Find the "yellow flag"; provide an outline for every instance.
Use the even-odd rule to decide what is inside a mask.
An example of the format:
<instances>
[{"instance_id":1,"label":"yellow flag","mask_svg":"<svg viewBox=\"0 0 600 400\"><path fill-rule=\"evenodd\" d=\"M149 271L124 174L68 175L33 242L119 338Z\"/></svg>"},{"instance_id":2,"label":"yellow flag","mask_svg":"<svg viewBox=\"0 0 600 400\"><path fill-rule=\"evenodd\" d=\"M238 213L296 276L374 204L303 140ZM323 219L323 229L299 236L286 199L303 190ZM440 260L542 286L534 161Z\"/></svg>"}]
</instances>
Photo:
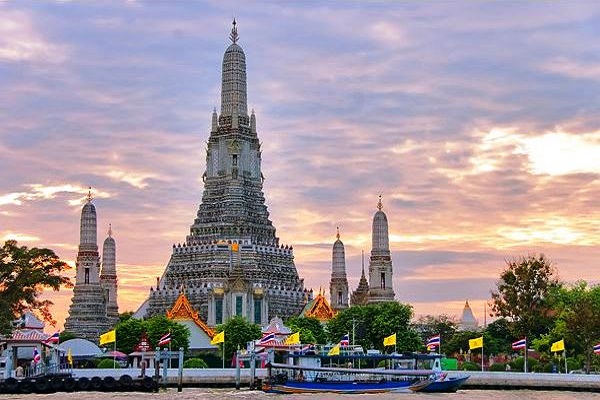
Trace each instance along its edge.
<instances>
[{"instance_id":1,"label":"yellow flag","mask_svg":"<svg viewBox=\"0 0 600 400\"><path fill-rule=\"evenodd\" d=\"M551 347L551 352L565 351L564 339L561 340L553 343Z\"/></svg>"},{"instance_id":2,"label":"yellow flag","mask_svg":"<svg viewBox=\"0 0 600 400\"><path fill-rule=\"evenodd\" d=\"M293 345L300 344L300 332L296 332L288 336L284 343L284 344L289 345Z\"/></svg>"},{"instance_id":3,"label":"yellow flag","mask_svg":"<svg viewBox=\"0 0 600 400\"><path fill-rule=\"evenodd\" d=\"M329 356L333 356L341 354L340 353L340 344L338 343L332 348L330 350L327 355Z\"/></svg>"},{"instance_id":4,"label":"yellow flag","mask_svg":"<svg viewBox=\"0 0 600 400\"><path fill-rule=\"evenodd\" d=\"M469 347L471 350L481 348L483 347L483 336L481 336L481 337L469 340Z\"/></svg>"},{"instance_id":5,"label":"yellow flag","mask_svg":"<svg viewBox=\"0 0 600 400\"><path fill-rule=\"evenodd\" d=\"M116 332L115 330L111 330L111 331L105 333L101 335L100 334L100 339L99 344L101 345L109 343L112 343L116 341Z\"/></svg>"},{"instance_id":6,"label":"yellow flag","mask_svg":"<svg viewBox=\"0 0 600 400\"><path fill-rule=\"evenodd\" d=\"M213 345L221 343L224 343L225 339L225 331L222 331L214 336L211 341L210 344Z\"/></svg>"},{"instance_id":7,"label":"yellow flag","mask_svg":"<svg viewBox=\"0 0 600 400\"><path fill-rule=\"evenodd\" d=\"M384 346L389 346L396 345L396 334L393 334L389 336L384 338L383 343Z\"/></svg>"},{"instance_id":8,"label":"yellow flag","mask_svg":"<svg viewBox=\"0 0 600 400\"><path fill-rule=\"evenodd\" d=\"M72 366L73 364L73 360L71 348L68 348L67 359L68 363Z\"/></svg>"}]
</instances>

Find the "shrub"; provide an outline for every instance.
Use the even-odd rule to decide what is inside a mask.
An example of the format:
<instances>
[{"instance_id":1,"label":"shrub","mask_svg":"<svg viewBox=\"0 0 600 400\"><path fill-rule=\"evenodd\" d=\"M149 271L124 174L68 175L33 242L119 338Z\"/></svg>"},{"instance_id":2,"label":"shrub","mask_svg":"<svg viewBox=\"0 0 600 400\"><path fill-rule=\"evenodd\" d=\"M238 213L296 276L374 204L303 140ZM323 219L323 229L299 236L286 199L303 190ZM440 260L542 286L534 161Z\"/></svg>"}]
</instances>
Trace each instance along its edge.
<instances>
[{"instance_id":1,"label":"shrub","mask_svg":"<svg viewBox=\"0 0 600 400\"><path fill-rule=\"evenodd\" d=\"M106 358L108 359L103 359L97 364L97 368L104 369L106 369L111 368L109 369L115 368L119 369L120 367L120 365L112 359L110 359Z\"/></svg>"},{"instance_id":2,"label":"shrub","mask_svg":"<svg viewBox=\"0 0 600 400\"><path fill-rule=\"evenodd\" d=\"M459 369L461 370L472 371L477 371L481 370L481 367L477 364L473 362L470 362L466 361L461 364Z\"/></svg>"},{"instance_id":3,"label":"shrub","mask_svg":"<svg viewBox=\"0 0 600 400\"><path fill-rule=\"evenodd\" d=\"M183 363L183 368L208 368L208 366L205 361L200 358L191 358L187 360Z\"/></svg>"},{"instance_id":4,"label":"shrub","mask_svg":"<svg viewBox=\"0 0 600 400\"><path fill-rule=\"evenodd\" d=\"M510 363L510 364L514 371L519 372L525 371L524 370L524 357L518 357ZM536 359L529 357L528 360L528 371L534 371L539 363L540 362Z\"/></svg>"},{"instance_id":5,"label":"shrub","mask_svg":"<svg viewBox=\"0 0 600 400\"><path fill-rule=\"evenodd\" d=\"M492 371L498 372L499 371L506 371L506 364L502 363L495 363L491 365L489 370Z\"/></svg>"}]
</instances>

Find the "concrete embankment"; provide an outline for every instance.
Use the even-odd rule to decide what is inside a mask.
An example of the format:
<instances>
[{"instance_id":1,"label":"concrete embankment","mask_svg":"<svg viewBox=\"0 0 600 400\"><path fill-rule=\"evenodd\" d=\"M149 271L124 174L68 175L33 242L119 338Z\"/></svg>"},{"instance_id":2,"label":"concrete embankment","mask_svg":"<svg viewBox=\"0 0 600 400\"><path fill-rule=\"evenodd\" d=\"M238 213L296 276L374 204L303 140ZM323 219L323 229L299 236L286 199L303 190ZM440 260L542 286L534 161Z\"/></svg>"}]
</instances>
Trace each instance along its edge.
<instances>
[{"instance_id":1,"label":"concrete embankment","mask_svg":"<svg viewBox=\"0 0 600 400\"><path fill-rule=\"evenodd\" d=\"M470 377L462 388L467 389L475 389L514 390L518 389L541 390L554 390L587 391L600 392L600 375L570 374L534 373L494 372L467 371L469 372L451 371L448 375L453 376L467 373Z\"/></svg>"},{"instance_id":2,"label":"concrete embankment","mask_svg":"<svg viewBox=\"0 0 600 400\"><path fill-rule=\"evenodd\" d=\"M589 391L600 392L600 375L569 374L531 373L500 372L460 371L448 371L449 375L453 376L466 374L471 375L462 388L469 389L518 390L516 389ZM192 369L183 369L183 385L190 387L235 387L236 370L232 368L220 369ZM127 374L134 377L139 376L139 369L122 369L118 370L104 369L84 369L72 371L75 377L112 376L117 380L120 375ZM178 369L168 369L167 385L176 387L178 380ZM241 386L250 386L250 368L242 368L240 372L240 380ZM257 379L263 379L266 375L266 369L257 368L255 373ZM146 370L146 376L154 376L154 370L150 368Z\"/></svg>"}]
</instances>

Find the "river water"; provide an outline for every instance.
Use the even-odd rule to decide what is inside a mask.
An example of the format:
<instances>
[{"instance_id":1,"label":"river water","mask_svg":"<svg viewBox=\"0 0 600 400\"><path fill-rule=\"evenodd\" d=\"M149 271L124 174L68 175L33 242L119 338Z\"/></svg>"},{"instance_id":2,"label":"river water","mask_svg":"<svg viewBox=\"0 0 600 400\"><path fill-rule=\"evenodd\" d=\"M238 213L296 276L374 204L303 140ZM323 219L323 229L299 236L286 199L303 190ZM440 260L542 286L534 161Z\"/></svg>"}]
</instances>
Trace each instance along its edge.
<instances>
[{"instance_id":1,"label":"river water","mask_svg":"<svg viewBox=\"0 0 600 400\"><path fill-rule=\"evenodd\" d=\"M179 394L176 389L164 390L158 393L143 393L137 392L115 393L87 392L43 394L13 395L0 395L0 400L17 399L63 400L67 399L84 400L103 400L110 399L131 400L135 399L154 400L165 400L234 399L244 400L279 399L335 399L346 398L351 399L406 400L444 400L448 399L455 400L600 400L600 393L555 391L540 391L518 390L505 391L487 390L461 390L456 393L448 394L398 393L363 395L314 394L286 395L267 394L259 391L251 391L244 389L238 391L230 389L211 389L185 388Z\"/></svg>"}]
</instances>

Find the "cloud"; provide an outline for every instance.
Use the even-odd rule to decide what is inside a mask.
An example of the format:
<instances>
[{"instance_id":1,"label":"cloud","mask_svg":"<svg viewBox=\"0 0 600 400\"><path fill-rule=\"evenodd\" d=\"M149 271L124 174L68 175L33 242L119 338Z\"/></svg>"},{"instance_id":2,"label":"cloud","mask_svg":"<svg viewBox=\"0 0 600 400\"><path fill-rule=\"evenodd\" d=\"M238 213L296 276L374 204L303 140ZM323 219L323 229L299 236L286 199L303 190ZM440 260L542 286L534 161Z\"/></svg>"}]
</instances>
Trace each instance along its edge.
<instances>
[{"instance_id":1,"label":"cloud","mask_svg":"<svg viewBox=\"0 0 600 400\"><path fill-rule=\"evenodd\" d=\"M40 32L36 29L35 24L27 13L17 10L12 10L6 5L0 5L3 17L0 21L0 60L7 62L32 62L59 63L64 61L68 53L66 46L54 44L46 40Z\"/></svg>"}]
</instances>

